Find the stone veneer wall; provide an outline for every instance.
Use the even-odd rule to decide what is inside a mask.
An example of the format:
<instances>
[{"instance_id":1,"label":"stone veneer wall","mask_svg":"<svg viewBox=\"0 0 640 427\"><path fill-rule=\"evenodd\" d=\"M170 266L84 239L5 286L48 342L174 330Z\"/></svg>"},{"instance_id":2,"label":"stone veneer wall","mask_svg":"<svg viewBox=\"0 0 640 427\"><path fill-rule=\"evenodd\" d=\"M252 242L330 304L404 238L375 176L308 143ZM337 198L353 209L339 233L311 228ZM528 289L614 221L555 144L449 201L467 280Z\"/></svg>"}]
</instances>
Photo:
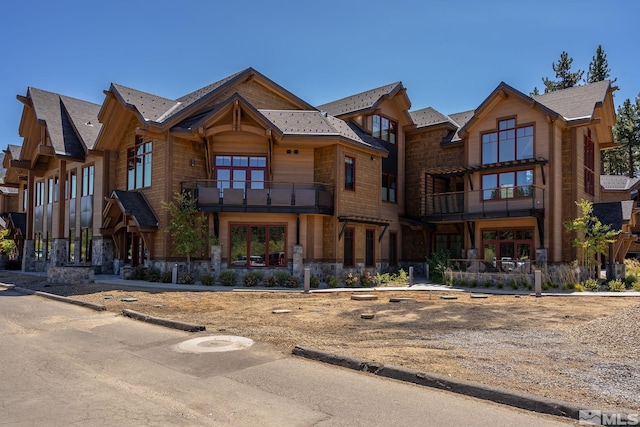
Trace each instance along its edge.
<instances>
[{"instance_id":1,"label":"stone veneer wall","mask_svg":"<svg viewBox=\"0 0 640 427\"><path fill-rule=\"evenodd\" d=\"M80 284L84 285L94 283L94 268L91 266L53 266L48 268L47 273L47 283L70 284Z\"/></svg>"}]
</instances>

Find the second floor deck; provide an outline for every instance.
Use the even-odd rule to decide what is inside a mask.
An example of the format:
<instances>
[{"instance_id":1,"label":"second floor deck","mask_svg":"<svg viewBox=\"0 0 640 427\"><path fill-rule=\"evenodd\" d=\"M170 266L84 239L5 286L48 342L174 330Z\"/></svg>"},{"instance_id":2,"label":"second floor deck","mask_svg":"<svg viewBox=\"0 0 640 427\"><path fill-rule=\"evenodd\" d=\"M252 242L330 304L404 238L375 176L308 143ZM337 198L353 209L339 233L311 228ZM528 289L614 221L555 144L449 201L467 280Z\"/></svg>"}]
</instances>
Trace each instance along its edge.
<instances>
[{"instance_id":1,"label":"second floor deck","mask_svg":"<svg viewBox=\"0 0 640 427\"><path fill-rule=\"evenodd\" d=\"M182 183L182 190L191 191L197 201L198 209L208 212L298 213L332 215L334 211L334 186L318 183L296 183L264 181L240 181L198 180Z\"/></svg>"},{"instance_id":2,"label":"second floor deck","mask_svg":"<svg viewBox=\"0 0 640 427\"><path fill-rule=\"evenodd\" d=\"M538 216L544 212L545 189L532 185L525 186L515 186L468 191L428 194L423 196L421 207L421 217L428 222L467 220L487 218Z\"/></svg>"}]
</instances>

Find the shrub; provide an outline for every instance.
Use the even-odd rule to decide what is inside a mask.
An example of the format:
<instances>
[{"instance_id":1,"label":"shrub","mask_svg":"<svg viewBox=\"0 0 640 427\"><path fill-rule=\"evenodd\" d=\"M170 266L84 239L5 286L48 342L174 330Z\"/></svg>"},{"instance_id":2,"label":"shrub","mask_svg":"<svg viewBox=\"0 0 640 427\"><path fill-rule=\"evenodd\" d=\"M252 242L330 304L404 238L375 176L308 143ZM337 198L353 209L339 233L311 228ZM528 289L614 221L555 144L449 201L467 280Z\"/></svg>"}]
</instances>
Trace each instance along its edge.
<instances>
[{"instance_id":1,"label":"shrub","mask_svg":"<svg viewBox=\"0 0 640 427\"><path fill-rule=\"evenodd\" d=\"M356 287L359 281L358 277L353 275L352 273L349 273L343 277L343 283L344 281L346 287L351 288Z\"/></svg>"},{"instance_id":2,"label":"shrub","mask_svg":"<svg viewBox=\"0 0 640 427\"><path fill-rule=\"evenodd\" d=\"M338 278L336 276L330 275L326 277L326 282L329 288L336 288L338 287L340 282Z\"/></svg>"},{"instance_id":3,"label":"shrub","mask_svg":"<svg viewBox=\"0 0 640 427\"><path fill-rule=\"evenodd\" d=\"M427 260L432 281L438 283L442 283L444 279L445 274L444 274L447 268L447 264L450 254L448 250L444 249L440 249L437 251L432 253L431 257L427 259Z\"/></svg>"},{"instance_id":4,"label":"shrub","mask_svg":"<svg viewBox=\"0 0 640 427\"><path fill-rule=\"evenodd\" d=\"M361 276L360 280L361 286L366 287L372 287L376 285L376 278L368 272L366 272Z\"/></svg>"},{"instance_id":5,"label":"shrub","mask_svg":"<svg viewBox=\"0 0 640 427\"><path fill-rule=\"evenodd\" d=\"M589 278L581 283L583 287L586 291L595 292L599 291L599 284L597 280L592 278Z\"/></svg>"},{"instance_id":6,"label":"shrub","mask_svg":"<svg viewBox=\"0 0 640 427\"><path fill-rule=\"evenodd\" d=\"M513 279L512 278L509 282L510 287L515 290L519 288L517 281Z\"/></svg>"},{"instance_id":7,"label":"shrub","mask_svg":"<svg viewBox=\"0 0 640 427\"><path fill-rule=\"evenodd\" d=\"M607 283L607 287L608 291L613 292L623 292L626 288L625 284L622 280L618 279L616 280L612 280Z\"/></svg>"},{"instance_id":8,"label":"shrub","mask_svg":"<svg viewBox=\"0 0 640 427\"><path fill-rule=\"evenodd\" d=\"M313 288L318 288L320 283L320 279L318 277L312 276L310 278L310 287Z\"/></svg>"},{"instance_id":9,"label":"shrub","mask_svg":"<svg viewBox=\"0 0 640 427\"><path fill-rule=\"evenodd\" d=\"M171 283L172 281L172 272L170 271L165 271L161 273L160 277L160 281L163 283Z\"/></svg>"},{"instance_id":10,"label":"shrub","mask_svg":"<svg viewBox=\"0 0 640 427\"><path fill-rule=\"evenodd\" d=\"M207 274L203 274L200 279L203 286L213 286L215 282L215 277L211 275Z\"/></svg>"},{"instance_id":11,"label":"shrub","mask_svg":"<svg viewBox=\"0 0 640 427\"><path fill-rule=\"evenodd\" d=\"M149 269L147 273L147 280L151 282L159 282L161 278L161 274L160 270L156 269Z\"/></svg>"},{"instance_id":12,"label":"shrub","mask_svg":"<svg viewBox=\"0 0 640 427\"><path fill-rule=\"evenodd\" d=\"M219 276L220 282L223 286L234 286L237 284L238 278L238 274L236 271L232 270L225 270L221 272Z\"/></svg>"},{"instance_id":13,"label":"shrub","mask_svg":"<svg viewBox=\"0 0 640 427\"><path fill-rule=\"evenodd\" d=\"M246 287L254 287L258 285L263 279L264 275L262 272L258 272L252 271L246 274L243 279L244 285Z\"/></svg>"},{"instance_id":14,"label":"shrub","mask_svg":"<svg viewBox=\"0 0 640 427\"><path fill-rule=\"evenodd\" d=\"M147 280L147 269L142 266L137 266L132 269L131 280Z\"/></svg>"},{"instance_id":15,"label":"shrub","mask_svg":"<svg viewBox=\"0 0 640 427\"><path fill-rule=\"evenodd\" d=\"M275 272L273 277L275 277L278 286L282 287L286 286L288 280L290 276L288 272L284 271L278 271L276 272Z\"/></svg>"},{"instance_id":16,"label":"shrub","mask_svg":"<svg viewBox=\"0 0 640 427\"><path fill-rule=\"evenodd\" d=\"M625 286L628 290L629 289L633 288L634 283L638 281L638 277L632 274L631 275L627 275L624 279Z\"/></svg>"},{"instance_id":17,"label":"shrub","mask_svg":"<svg viewBox=\"0 0 640 427\"><path fill-rule=\"evenodd\" d=\"M635 281L637 282L634 282L632 289L635 291L640 291L640 281Z\"/></svg>"},{"instance_id":18,"label":"shrub","mask_svg":"<svg viewBox=\"0 0 640 427\"><path fill-rule=\"evenodd\" d=\"M192 273L181 273L178 275L177 282L180 284L193 284L195 283L195 279Z\"/></svg>"},{"instance_id":19,"label":"shrub","mask_svg":"<svg viewBox=\"0 0 640 427\"><path fill-rule=\"evenodd\" d=\"M497 285L498 290L499 289L502 289L503 287L503 283L499 282Z\"/></svg>"},{"instance_id":20,"label":"shrub","mask_svg":"<svg viewBox=\"0 0 640 427\"><path fill-rule=\"evenodd\" d=\"M490 281L485 281L483 285L486 288L488 288L492 286L494 284ZM501 286L501 283L500 284Z\"/></svg>"},{"instance_id":21,"label":"shrub","mask_svg":"<svg viewBox=\"0 0 640 427\"><path fill-rule=\"evenodd\" d=\"M584 291L584 287L580 284L574 284L571 289L573 289L578 292L582 292Z\"/></svg>"},{"instance_id":22,"label":"shrub","mask_svg":"<svg viewBox=\"0 0 640 427\"><path fill-rule=\"evenodd\" d=\"M474 288L478 286L478 280L475 279L470 282L470 287Z\"/></svg>"},{"instance_id":23,"label":"shrub","mask_svg":"<svg viewBox=\"0 0 640 427\"><path fill-rule=\"evenodd\" d=\"M269 288L274 287L276 287L278 283L277 278L274 276L268 276L263 278L263 282L264 286Z\"/></svg>"},{"instance_id":24,"label":"shrub","mask_svg":"<svg viewBox=\"0 0 640 427\"><path fill-rule=\"evenodd\" d=\"M290 288L295 288L299 287L300 283L300 279L297 277L293 276L289 276L285 282L285 287Z\"/></svg>"}]
</instances>

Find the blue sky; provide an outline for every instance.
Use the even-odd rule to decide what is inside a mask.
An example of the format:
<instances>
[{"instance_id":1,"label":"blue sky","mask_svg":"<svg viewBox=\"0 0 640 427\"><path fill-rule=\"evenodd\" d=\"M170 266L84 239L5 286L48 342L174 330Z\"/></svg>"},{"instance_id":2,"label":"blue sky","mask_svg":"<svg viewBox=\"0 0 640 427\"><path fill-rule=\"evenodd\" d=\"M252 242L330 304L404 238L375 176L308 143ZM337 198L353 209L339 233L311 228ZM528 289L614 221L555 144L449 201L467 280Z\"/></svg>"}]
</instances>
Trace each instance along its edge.
<instances>
[{"instance_id":1,"label":"blue sky","mask_svg":"<svg viewBox=\"0 0 640 427\"><path fill-rule=\"evenodd\" d=\"M475 109L502 80L527 94L536 86L543 88L541 77L555 78L551 65L565 49L574 60L572 70L586 70L599 44L604 47L613 77L617 78L616 106L640 94L640 51L637 32L640 1L626 0L606 2L590 0L547 1L495 0L390 1L352 0L313 2L299 0L241 1L192 0L172 1L114 0L99 2L71 0L22 0L3 3L0 20L0 149L23 142L17 133L23 105L15 97L24 94L30 86L101 104L111 81L168 98L176 98L250 66L314 106L397 81L406 86L414 110L430 106L445 114Z\"/></svg>"}]
</instances>

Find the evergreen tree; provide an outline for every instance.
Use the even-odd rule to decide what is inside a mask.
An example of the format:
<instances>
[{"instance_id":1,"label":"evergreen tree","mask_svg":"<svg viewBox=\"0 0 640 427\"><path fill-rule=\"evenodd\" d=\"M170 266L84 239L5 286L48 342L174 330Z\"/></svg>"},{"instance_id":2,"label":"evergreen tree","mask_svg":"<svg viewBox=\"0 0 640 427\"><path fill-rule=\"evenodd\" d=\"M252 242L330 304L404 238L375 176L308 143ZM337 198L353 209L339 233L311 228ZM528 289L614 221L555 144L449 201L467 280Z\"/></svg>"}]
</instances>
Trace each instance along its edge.
<instances>
[{"instance_id":1,"label":"evergreen tree","mask_svg":"<svg viewBox=\"0 0 640 427\"><path fill-rule=\"evenodd\" d=\"M596 55L592 58L587 75L587 83L592 83L610 79L610 71L604 50L600 44L596 51ZM613 79L612 83L616 81L618 79Z\"/></svg>"},{"instance_id":2,"label":"evergreen tree","mask_svg":"<svg viewBox=\"0 0 640 427\"><path fill-rule=\"evenodd\" d=\"M552 80L546 77L542 79L545 86L545 93L547 93L576 86L582 78L584 71L580 70L571 73L571 66L574 59L569 57L567 52L563 51L557 64L552 62L552 67L556 75L559 80Z\"/></svg>"},{"instance_id":3,"label":"evergreen tree","mask_svg":"<svg viewBox=\"0 0 640 427\"><path fill-rule=\"evenodd\" d=\"M640 94L633 103L627 98L617 111L616 123L613 129L614 140L622 144L619 150L623 153L626 164L625 173L630 177L634 177L639 166L640 156Z\"/></svg>"},{"instance_id":4,"label":"evergreen tree","mask_svg":"<svg viewBox=\"0 0 640 427\"><path fill-rule=\"evenodd\" d=\"M533 91L529 94L531 97L540 95L539 89L536 87L538 86L534 87Z\"/></svg>"}]
</instances>

